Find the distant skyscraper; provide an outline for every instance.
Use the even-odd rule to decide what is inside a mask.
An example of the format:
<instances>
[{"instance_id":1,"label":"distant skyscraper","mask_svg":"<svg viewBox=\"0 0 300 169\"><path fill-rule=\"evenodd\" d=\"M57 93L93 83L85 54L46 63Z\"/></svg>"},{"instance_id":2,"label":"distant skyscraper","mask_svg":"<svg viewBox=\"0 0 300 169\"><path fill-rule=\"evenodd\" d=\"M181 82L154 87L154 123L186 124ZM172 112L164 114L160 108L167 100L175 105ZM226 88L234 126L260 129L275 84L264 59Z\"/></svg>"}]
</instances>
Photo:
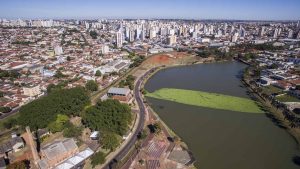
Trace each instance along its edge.
<instances>
[{"instance_id":1,"label":"distant skyscraper","mask_svg":"<svg viewBox=\"0 0 300 169\"><path fill-rule=\"evenodd\" d=\"M274 31L273 38L277 38L278 36L279 29L276 28Z\"/></svg>"},{"instance_id":2,"label":"distant skyscraper","mask_svg":"<svg viewBox=\"0 0 300 169\"><path fill-rule=\"evenodd\" d=\"M261 27L260 36L263 37L265 33L265 27L263 26Z\"/></svg>"},{"instance_id":3,"label":"distant skyscraper","mask_svg":"<svg viewBox=\"0 0 300 169\"><path fill-rule=\"evenodd\" d=\"M119 30L116 34L116 43L118 48L121 48L123 44L123 39L121 30L120 32Z\"/></svg>"},{"instance_id":4,"label":"distant skyscraper","mask_svg":"<svg viewBox=\"0 0 300 169\"><path fill-rule=\"evenodd\" d=\"M290 29L288 34L288 38L293 38L293 31L294 30Z\"/></svg>"},{"instance_id":5,"label":"distant skyscraper","mask_svg":"<svg viewBox=\"0 0 300 169\"><path fill-rule=\"evenodd\" d=\"M176 44L176 36L174 35L170 35L169 37L168 35L167 41L168 45L172 45Z\"/></svg>"},{"instance_id":6,"label":"distant skyscraper","mask_svg":"<svg viewBox=\"0 0 300 169\"><path fill-rule=\"evenodd\" d=\"M156 37L156 31L153 29L150 30L150 34L149 38L152 39Z\"/></svg>"},{"instance_id":7,"label":"distant skyscraper","mask_svg":"<svg viewBox=\"0 0 300 169\"><path fill-rule=\"evenodd\" d=\"M297 35L297 39L300 39L300 30Z\"/></svg>"},{"instance_id":8,"label":"distant skyscraper","mask_svg":"<svg viewBox=\"0 0 300 169\"><path fill-rule=\"evenodd\" d=\"M129 33L129 40L130 42L134 42L135 38L134 34L135 36L135 34L134 30L130 30Z\"/></svg>"},{"instance_id":9,"label":"distant skyscraper","mask_svg":"<svg viewBox=\"0 0 300 169\"><path fill-rule=\"evenodd\" d=\"M232 37L232 42L235 42L233 43L237 42L239 34L237 33L235 33Z\"/></svg>"},{"instance_id":10,"label":"distant skyscraper","mask_svg":"<svg viewBox=\"0 0 300 169\"><path fill-rule=\"evenodd\" d=\"M300 21L297 22L297 27L300 27Z\"/></svg>"}]
</instances>

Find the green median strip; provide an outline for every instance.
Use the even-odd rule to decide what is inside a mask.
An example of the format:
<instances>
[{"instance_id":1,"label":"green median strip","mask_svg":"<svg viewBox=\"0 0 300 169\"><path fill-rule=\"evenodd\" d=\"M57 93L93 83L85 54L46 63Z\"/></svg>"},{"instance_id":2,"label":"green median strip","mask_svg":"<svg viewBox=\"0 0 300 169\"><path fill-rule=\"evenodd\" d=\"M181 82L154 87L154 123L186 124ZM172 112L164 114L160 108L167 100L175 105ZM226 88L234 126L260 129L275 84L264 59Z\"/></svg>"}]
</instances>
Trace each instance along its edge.
<instances>
[{"instance_id":1,"label":"green median strip","mask_svg":"<svg viewBox=\"0 0 300 169\"><path fill-rule=\"evenodd\" d=\"M172 101L179 103L190 105L210 108L217 109L227 110L239 112L254 113L263 113L263 112L257 105L253 100L245 98L226 95L221 94L189 90L169 88L163 88L158 90L157 90L152 93L147 93L146 96L148 97L165 100Z\"/></svg>"}]
</instances>

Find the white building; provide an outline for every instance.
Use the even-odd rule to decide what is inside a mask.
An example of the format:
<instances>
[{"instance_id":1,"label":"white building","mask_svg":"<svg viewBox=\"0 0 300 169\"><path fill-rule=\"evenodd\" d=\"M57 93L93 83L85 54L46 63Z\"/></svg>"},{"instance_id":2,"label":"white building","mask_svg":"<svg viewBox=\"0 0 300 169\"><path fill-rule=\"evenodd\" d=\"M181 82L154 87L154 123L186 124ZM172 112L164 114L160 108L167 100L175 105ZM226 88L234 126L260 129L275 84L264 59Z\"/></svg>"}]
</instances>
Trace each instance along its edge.
<instances>
[{"instance_id":1,"label":"white building","mask_svg":"<svg viewBox=\"0 0 300 169\"><path fill-rule=\"evenodd\" d=\"M123 45L123 39L122 34L120 31L116 33L116 43L118 48L121 48Z\"/></svg>"},{"instance_id":2,"label":"white building","mask_svg":"<svg viewBox=\"0 0 300 169\"><path fill-rule=\"evenodd\" d=\"M174 35L170 35L169 37L168 35L167 41L168 45L172 45L176 44L176 36Z\"/></svg>"},{"instance_id":3,"label":"white building","mask_svg":"<svg viewBox=\"0 0 300 169\"><path fill-rule=\"evenodd\" d=\"M41 90L39 85L35 85L37 86L33 86L23 87L24 96L25 95L31 97L35 97L40 95L41 94Z\"/></svg>"},{"instance_id":4,"label":"white building","mask_svg":"<svg viewBox=\"0 0 300 169\"><path fill-rule=\"evenodd\" d=\"M59 55L63 54L63 50L61 46L55 46L54 50L55 54L55 55Z\"/></svg>"}]
</instances>

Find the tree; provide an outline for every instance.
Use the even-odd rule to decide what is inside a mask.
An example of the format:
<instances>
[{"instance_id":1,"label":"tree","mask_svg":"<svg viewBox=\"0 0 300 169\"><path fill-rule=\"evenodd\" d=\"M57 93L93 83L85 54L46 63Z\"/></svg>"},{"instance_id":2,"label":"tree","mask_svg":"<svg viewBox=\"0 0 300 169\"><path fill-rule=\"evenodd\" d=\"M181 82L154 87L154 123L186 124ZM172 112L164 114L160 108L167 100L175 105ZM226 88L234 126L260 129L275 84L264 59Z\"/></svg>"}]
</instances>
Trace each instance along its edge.
<instances>
[{"instance_id":1,"label":"tree","mask_svg":"<svg viewBox=\"0 0 300 169\"><path fill-rule=\"evenodd\" d=\"M17 120L14 118L12 118L8 120L3 123L3 125L6 129L10 129L17 125Z\"/></svg>"},{"instance_id":2,"label":"tree","mask_svg":"<svg viewBox=\"0 0 300 169\"><path fill-rule=\"evenodd\" d=\"M100 143L102 146L102 148L112 151L114 151L116 147L117 148L119 144L119 139L118 141L117 135L112 132L104 131L103 133L102 131L102 136L100 138Z\"/></svg>"},{"instance_id":3,"label":"tree","mask_svg":"<svg viewBox=\"0 0 300 169\"><path fill-rule=\"evenodd\" d=\"M98 34L97 33L96 31L90 31L90 35L93 39L97 39Z\"/></svg>"},{"instance_id":4,"label":"tree","mask_svg":"<svg viewBox=\"0 0 300 169\"><path fill-rule=\"evenodd\" d=\"M103 164L105 161L105 154L102 152L98 152L94 154L91 158L91 163L93 168L97 165L99 164Z\"/></svg>"},{"instance_id":5,"label":"tree","mask_svg":"<svg viewBox=\"0 0 300 169\"><path fill-rule=\"evenodd\" d=\"M69 121L69 117L66 115L58 114L56 119L55 121L50 123L48 126L49 130L54 133L57 132L59 132L63 130L65 126L65 124Z\"/></svg>"},{"instance_id":6,"label":"tree","mask_svg":"<svg viewBox=\"0 0 300 169\"><path fill-rule=\"evenodd\" d=\"M71 61L71 57L69 56L67 56L67 61Z\"/></svg>"},{"instance_id":7,"label":"tree","mask_svg":"<svg viewBox=\"0 0 300 169\"><path fill-rule=\"evenodd\" d=\"M100 77L102 74L100 70L97 70L95 74L95 76L96 76Z\"/></svg>"},{"instance_id":8,"label":"tree","mask_svg":"<svg viewBox=\"0 0 300 169\"><path fill-rule=\"evenodd\" d=\"M62 78L67 76L65 75L59 70L57 70L55 75L54 76L54 77L58 78Z\"/></svg>"},{"instance_id":9,"label":"tree","mask_svg":"<svg viewBox=\"0 0 300 169\"><path fill-rule=\"evenodd\" d=\"M48 95L35 100L25 105L20 108L20 115L18 119L18 123L23 127L30 126L32 129L43 128L47 127L49 124L57 119L57 115L60 114L69 116L73 115L78 115L83 109L86 105L90 103L89 97L86 92L84 88L80 87L76 87L69 89L63 89L49 93Z\"/></svg>"},{"instance_id":10,"label":"tree","mask_svg":"<svg viewBox=\"0 0 300 169\"><path fill-rule=\"evenodd\" d=\"M83 122L85 125L93 130L108 131L113 132L121 136L126 134L129 128L129 124L131 124L132 120L132 115L130 107L126 104L123 104L116 100L108 99L109 100L101 101L97 102L97 104L86 109L86 111L82 114L82 118Z\"/></svg>"},{"instance_id":11,"label":"tree","mask_svg":"<svg viewBox=\"0 0 300 169\"><path fill-rule=\"evenodd\" d=\"M86 89L90 91L97 91L98 89L98 85L94 80L91 80L87 81L87 82L85 86Z\"/></svg>"},{"instance_id":12,"label":"tree","mask_svg":"<svg viewBox=\"0 0 300 169\"><path fill-rule=\"evenodd\" d=\"M1 90L0 92L0 98L5 96L4 95L4 94Z\"/></svg>"},{"instance_id":13,"label":"tree","mask_svg":"<svg viewBox=\"0 0 300 169\"><path fill-rule=\"evenodd\" d=\"M19 161L8 165L7 168L8 169L27 169L28 167L28 163L30 163L26 160L22 160L24 161Z\"/></svg>"},{"instance_id":14,"label":"tree","mask_svg":"<svg viewBox=\"0 0 300 169\"><path fill-rule=\"evenodd\" d=\"M68 122L70 123L66 123L65 128L63 131L63 136L66 137L70 138L74 137L78 138L82 133L82 128L80 127L74 126L72 123Z\"/></svg>"},{"instance_id":15,"label":"tree","mask_svg":"<svg viewBox=\"0 0 300 169\"><path fill-rule=\"evenodd\" d=\"M9 107L0 107L0 112L5 113L7 113L11 111L11 108Z\"/></svg>"}]
</instances>

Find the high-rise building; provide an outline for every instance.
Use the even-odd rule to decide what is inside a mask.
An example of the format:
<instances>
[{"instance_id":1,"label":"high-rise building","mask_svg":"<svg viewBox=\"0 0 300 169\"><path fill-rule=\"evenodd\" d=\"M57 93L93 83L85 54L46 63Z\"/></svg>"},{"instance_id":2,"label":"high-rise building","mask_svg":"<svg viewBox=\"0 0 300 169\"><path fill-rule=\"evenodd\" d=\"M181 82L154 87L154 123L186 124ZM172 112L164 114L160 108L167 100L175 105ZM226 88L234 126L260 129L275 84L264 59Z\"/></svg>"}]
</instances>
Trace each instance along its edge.
<instances>
[{"instance_id":1,"label":"high-rise building","mask_svg":"<svg viewBox=\"0 0 300 169\"><path fill-rule=\"evenodd\" d=\"M152 39L156 37L156 32L153 28L152 30L151 28L149 38Z\"/></svg>"},{"instance_id":2,"label":"high-rise building","mask_svg":"<svg viewBox=\"0 0 300 169\"><path fill-rule=\"evenodd\" d=\"M123 41L122 32L120 31L119 30L116 34L116 44L118 48L121 48L123 45Z\"/></svg>"},{"instance_id":3,"label":"high-rise building","mask_svg":"<svg viewBox=\"0 0 300 169\"><path fill-rule=\"evenodd\" d=\"M265 33L265 27L263 26L261 27L260 36L263 37Z\"/></svg>"},{"instance_id":4,"label":"high-rise building","mask_svg":"<svg viewBox=\"0 0 300 169\"><path fill-rule=\"evenodd\" d=\"M274 31L273 38L277 38L278 36L279 29L276 28Z\"/></svg>"},{"instance_id":5,"label":"high-rise building","mask_svg":"<svg viewBox=\"0 0 300 169\"><path fill-rule=\"evenodd\" d=\"M288 33L288 38L293 38L293 30L291 28Z\"/></svg>"},{"instance_id":6,"label":"high-rise building","mask_svg":"<svg viewBox=\"0 0 300 169\"><path fill-rule=\"evenodd\" d=\"M129 32L129 42L134 42L135 38L134 34L135 35L134 29L133 31L132 28Z\"/></svg>"},{"instance_id":7,"label":"high-rise building","mask_svg":"<svg viewBox=\"0 0 300 169\"><path fill-rule=\"evenodd\" d=\"M169 37L168 35L167 42L168 45L172 45L176 44L176 36L174 35L170 35Z\"/></svg>"},{"instance_id":8,"label":"high-rise building","mask_svg":"<svg viewBox=\"0 0 300 169\"><path fill-rule=\"evenodd\" d=\"M233 43L237 42L239 34L237 33L235 33L232 37L232 42L235 42Z\"/></svg>"}]
</instances>

